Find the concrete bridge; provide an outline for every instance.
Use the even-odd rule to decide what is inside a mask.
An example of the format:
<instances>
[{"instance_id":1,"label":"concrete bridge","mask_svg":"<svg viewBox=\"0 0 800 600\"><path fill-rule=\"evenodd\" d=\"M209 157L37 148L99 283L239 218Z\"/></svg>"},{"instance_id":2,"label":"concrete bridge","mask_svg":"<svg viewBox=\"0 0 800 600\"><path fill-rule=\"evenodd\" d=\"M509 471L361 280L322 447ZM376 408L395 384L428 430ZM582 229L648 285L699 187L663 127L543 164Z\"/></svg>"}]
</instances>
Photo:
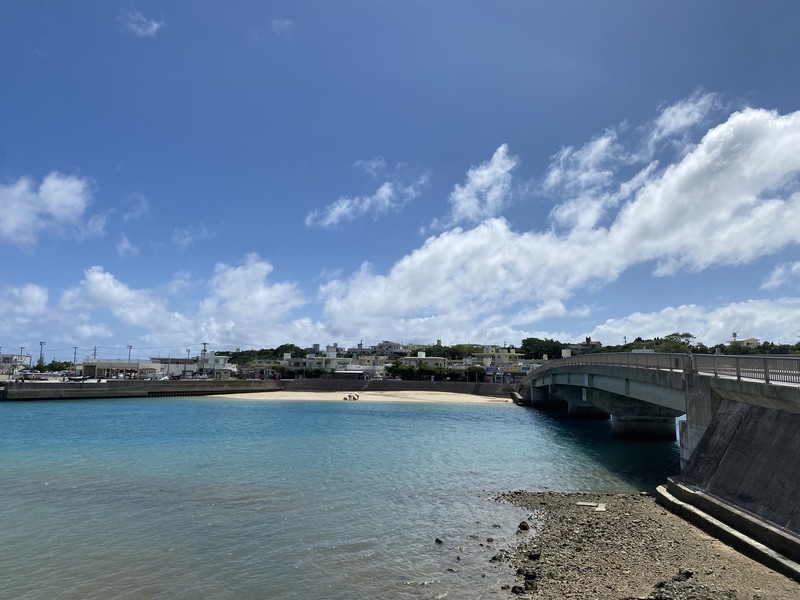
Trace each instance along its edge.
<instances>
[{"instance_id":1,"label":"concrete bridge","mask_svg":"<svg viewBox=\"0 0 800 600\"><path fill-rule=\"evenodd\" d=\"M525 402L534 406L561 401L567 404L570 417L583 418L612 418L612 436L620 438L676 439L675 418L686 414L686 420L680 422L681 462L686 463L710 424L722 400L726 399L800 415L800 357L704 355L656 353L606 353L578 356L547 362L524 379L521 394Z\"/></svg>"},{"instance_id":2,"label":"concrete bridge","mask_svg":"<svg viewBox=\"0 0 800 600\"><path fill-rule=\"evenodd\" d=\"M761 355L738 356L652 353L600 353L550 361L527 376L519 390L522 403L543 407L555 402L566 403L570 415L577 418L611 418L612 435L621 438L676 439L675 417L686 415L679 422L681 472L659 490L659 501L741 550L800 581L800 415L800 357Z\"/></svg>"}]
</instances>

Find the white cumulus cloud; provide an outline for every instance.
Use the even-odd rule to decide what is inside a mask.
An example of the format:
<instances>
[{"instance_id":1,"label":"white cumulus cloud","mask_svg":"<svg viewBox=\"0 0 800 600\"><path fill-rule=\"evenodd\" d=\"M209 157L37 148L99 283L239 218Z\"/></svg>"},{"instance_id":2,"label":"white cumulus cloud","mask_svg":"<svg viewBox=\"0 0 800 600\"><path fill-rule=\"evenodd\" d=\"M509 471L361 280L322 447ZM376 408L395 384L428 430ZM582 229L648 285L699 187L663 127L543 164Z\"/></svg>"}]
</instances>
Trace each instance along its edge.
<instances>
[{"instance_id":1,"label":"white cumulus cloud","mask_svg":"<svg viewBox=\"0 0 800 600\"><path fill-rule=\"evenodd\" d=\"M654 152L657 144L664 140L680 141L687 142L686 133L705 120L718 103L717 95L710 93L697 92L690 97L680 101L665 108L653 122L647 142L647 146L650 153Z\"/></svg>"},{"instance_id":2,"label":"white cumulus cloud","mask_svg":"<svg viewBox=\"0 0 800 600\"><path fill-rule=\"evenodd\" d=\"M131 243L125 234L122 234L116 245L116 249L118 254L121 258L125 258L137 255L139 251L138 247L137 247Z\"/></svg>"},{"instance_id":3,"label":"white cumulus cloud","mask_svg":"<svg viewBox=\"0 0 800 600\"><path fill-rule=\"evenodd\" d=\"M507 144L503 144L495 150L490 160L468 170L466 180L463 184L456 184L449 197L450 213L441 223L437 220L432 224L432 228L449 227L463 223L477 223L485 219L500 215L503 210L510 202L512 185L512 172L519 162L517 157L510 155Z\"/></svg>"},{"instance_id":4,"label":"white cumulus cloud","mask_svg":"<svg viewBox=\"0 0 800 600\"><path fill-rule=\"evenodd\" d=\"M260 340L273 339L285 330L287 315L307 302L294 282L269 282L268 278L273 269L271 264L262 260L254 253L245 257L242 264L234 266L223 263L216 264L209 285L210 294L201 303L193 320L205 337L221 343L238 343L243 340L253 344Z\"/></svg>"},{"instance_id":5,"label":"white cumulus cloud","mask_svg":"<svg viewBox=\"0 0 800 600\"><path fill-rule=\"evenodd\" d=\"M595 339L607 340L611 343L622 343L625 337L631 342L635 335L645 339L663 336L673 332L691 332L698 342L712 345L731 338L732 331L758 331L762 341L796 344L796 325L800 319L800 298L780 298L775 300L750 300L725 304L717 306L685 305L665 308L654 312L638 312L622 317L607 320L586 334Z\"/></svg>"},{"instance_id":6,"label":"white cumulus cloud","mask_svg":"<svg viewBox=\"0 0 800 600\"><path fill-rule=\"evenodd\" d=\"M365 196L342 197L320 210L314 210L308 213L305 219L306 226L317 226L327 228L336 226L346 221L351 221L361 218L370 218L374 219L391 212L396 212L400 210L409 202L418 197L428 182L429 174L425 173L410 183L403 183L399 178L383 182L373 194ZM380 167L374 163L362 168L369 169L376 169Z\"/></svg>"},{"instance_id":7,"label":"white cumulus cloud","mask_svg":"<svg viewBox=\"0 0 800 600\"><path fill-rule=\"evenodd\" d=\"M57 172L50 172L38 186L30 177L23 177L8 185L0 184L0 206L3 210L0 220L0 240L27 247L35 245L40 234L45 231L61 231L81 224L92 199L92 185L88 179L67 175ZM103 230L95 220L95 228L86 232L97 234Z\"/></svg>"},{"instance_id":8,"label":"white cumulus cloud","mask_svg":"<svg viewBox=\"0 0 800 600\"><path fill-rule=\"evenodd\" d=\"M18 324L28 323L30 320L39 318L47 312L49 294L45 287L33 284L24 284L20 286L10 286L0 289L0 303L4 308L3 312L4 316L1 321L7 323L12 320Z\"/></svg>"},{"instance_id":9,"label":"white cumulus cloud","mask_svg":"<svg viewBox=\"0 0 800 600\"><path fill-rule=\"evenodd\" d=\"M788 284L794 280L800 280L800 262L794 262L781 264L776 266L763 282L759 288L769 290L777 289Z\"/></svg>"},{"instance_id":10,"label":"white cumulus cloud","mask_svg":"<svg viewBox=\"0 0 800 600\"><path fill-rule=\"evenodd\" d=\"M655 277L699 271L718 265L742 265L800 243L800 112L782 115L774 111L750 108L733 113L692 144L684 145L676 161L662 166L654 160L631 170L643 141L641 137L623 144L616 132L606 131L582 148L562 150L553 160L545 186L557 201L550 218L563 227L518 232L503 218L487 218L471 229L455 228L430 238L384 273L377 273L367 264L350 276L334 279L319 288L331 330L360 330L365 337L397 336L401 339L423 339L496 340L498 334L523 335L543 319L587 310L578 293L597 291L636 265L649 264ZM495 154L503 168L471 168L465 186L459 186L455 206L483 214L472 190L472 181L505 181L512 168L503 151ZM663 136L688 130L708 112L701 107L695 116L660 115ZM580 210L572 210L573 219L564 218L566 207L580 208L592 215L582 220ZM711 102L700 97L694 103ZM580 304L570 306L576 296ZM492 189L488 184L475 189Z\"/></svg>"},{"instance_id":11,"label":"white cumulus cloud","mask_svg":"<svg viewBox=\"0 0 800 600\"><path fill-rule=\"evenodd\" d=\"M110 311L119 322L128 325L157 328L170 322L171 316L163 301L150 291L132 288L121 281L100 266L92 266L84 272L84 277L77 287L65 291L60 298L60 309L65 310L81 310L104 309Z\"/></svg>"}]
</instances>

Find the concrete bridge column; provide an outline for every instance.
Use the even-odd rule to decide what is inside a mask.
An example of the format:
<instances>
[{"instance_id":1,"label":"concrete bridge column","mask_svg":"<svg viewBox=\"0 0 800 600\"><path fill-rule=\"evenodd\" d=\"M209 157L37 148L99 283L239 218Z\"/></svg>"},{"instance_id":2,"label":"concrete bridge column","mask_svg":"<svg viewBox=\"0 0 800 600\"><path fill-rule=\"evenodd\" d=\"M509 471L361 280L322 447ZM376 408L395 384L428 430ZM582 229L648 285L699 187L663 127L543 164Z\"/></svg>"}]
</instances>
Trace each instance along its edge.
<instances>
[{"instance_id":1,"label":"concrete bridge column","mask_svg":"<svg viewBox=\"0 0 800 600\"><path fill-rule=\"evenodd\" d=\"M567 402L568 416L574 419L599 420L607 420L611 417L608 413L594 405L587 399L587 389L573 386L559 386L558 393L561 398Z\"/></svg>"},{"instance_id":2,"label":"concrete bridge column","mask_svg":"<svg viewBox=\"0 0 800 600\"><path fill-rule=\"evenodd\" d=\"M528 391L526 397L530 398L529 404L534 407L545 409L559 410L563 408L565 401L559 394L559 386L530 386Z\"/></svg>"},{"instance_id":3,"label":"concrete bridge column","mask_svg":"<svg viewBox=\"0 0 800 600\"><path fill-rule=\"evenodd\" d=\"M634 416L627 414L612 415L612 437L619 439L638 439L676 441L676 430L675 417Z\"/></svg>"},{"instance_id":4,"label":"concrete bridge column","mask_svg":"<svg viewBox=\"0 0 800 600\"><path fill-rule=\"evenodd\" d=\"M690 372L687 377L687 407L686 420L681 422L680 445L681 469L685 467L695 448L703 437L719 406L721 400L711 387L711 377L702 377Z\"/></svg>"},{"instance_id":5,"label":"concrete bridge column","mask_svg":"<svg viewBox=\"0 0 800 600\"><path fill-rule=\"evenodd\" d=\"M543 403L547 401L547 389L544 387L536 387L531 385L529 388L529 403L534 406Z\"/></svg>"},{"instance_id":6,"label":"concrete bridge column","mask_svg":"<svg viewBox=\"0 0 800 600\"><path fill-rule=\"evenodd\" d=\"M595 406L611 414L612 426L612 438L623 439L676 440L675 418L683 413L677 411L610 392L592 389L585 389L586 400Z\"/></svg>"}]
</instances>

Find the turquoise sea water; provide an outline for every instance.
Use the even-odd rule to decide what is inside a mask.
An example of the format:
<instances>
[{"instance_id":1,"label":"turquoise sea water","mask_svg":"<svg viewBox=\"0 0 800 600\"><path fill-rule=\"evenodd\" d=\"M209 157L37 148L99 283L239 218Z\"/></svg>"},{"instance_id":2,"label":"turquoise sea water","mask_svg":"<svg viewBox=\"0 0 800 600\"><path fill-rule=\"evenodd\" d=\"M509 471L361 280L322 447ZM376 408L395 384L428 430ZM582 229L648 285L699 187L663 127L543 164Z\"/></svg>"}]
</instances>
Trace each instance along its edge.
<instances>
[{"instance_id":1,"label":"turquoise sea water","mask_svg":"<svg viewBox=\"0 0 800 600\"><path fill-rule=\"evenodd\" d=\"M499 586L514 579L506 568L489 562L489 558L515 537L516 525L526 514L493 499L499 492L515 489L626 491L651 489L679 468L676 444L613 442L606 422L567 424L543 413L509 404L444 404L345 402L248 401L210 398L0 403L0 598L54 599L481 598L505 598Z\"/></svg>"}]
</instances>

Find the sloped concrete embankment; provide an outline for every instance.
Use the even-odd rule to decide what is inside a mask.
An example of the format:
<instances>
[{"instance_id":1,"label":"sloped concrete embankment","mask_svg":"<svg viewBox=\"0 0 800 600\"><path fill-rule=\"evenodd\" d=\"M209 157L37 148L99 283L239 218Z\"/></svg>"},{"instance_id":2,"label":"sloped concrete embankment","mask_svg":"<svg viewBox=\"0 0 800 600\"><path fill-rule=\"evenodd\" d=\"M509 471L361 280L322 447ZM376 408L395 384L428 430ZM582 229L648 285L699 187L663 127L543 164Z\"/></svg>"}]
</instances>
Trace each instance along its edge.
<instances>
[{"instance_id":1,"label":"sloped concrete embankment","mask_svg":"<svg viewBox=\"0 0 800 600\"><path fill-rule=\"evenodd\" d=\"M721 401L718 410L681 474L659 489L658 499L661 504L760 562L795 579L800 580L800 450L800 414L725 399Z\"/></svg>"}]
</instances>

